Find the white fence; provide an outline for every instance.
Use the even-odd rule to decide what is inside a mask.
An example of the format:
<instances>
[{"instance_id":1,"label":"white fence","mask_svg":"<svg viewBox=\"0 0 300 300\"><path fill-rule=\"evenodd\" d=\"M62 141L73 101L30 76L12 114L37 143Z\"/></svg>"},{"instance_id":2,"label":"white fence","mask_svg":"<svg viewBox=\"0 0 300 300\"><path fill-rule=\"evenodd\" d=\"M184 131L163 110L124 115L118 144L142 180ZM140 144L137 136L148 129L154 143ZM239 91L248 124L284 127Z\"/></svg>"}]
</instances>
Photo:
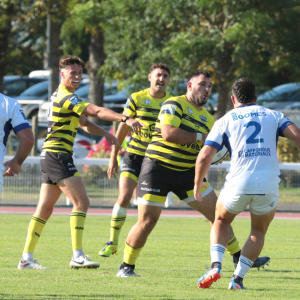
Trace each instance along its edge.
<instances>
[{"instance_id":1,"label":"white fence","mask_svg":"<svg viewBox=\"0 0 300 300\"><path fill-rule=\"evenodd\" d=\"M109 161L109 158L93 158L89 159L83 158L74 158L74 162L78 169L84 182L92 206L110 207L113 206L118 196L118 178L108 179L106 172ZM39 168L39 157L28 157L23 164L21 173L16 177L5 177L1 195L0 196L0 205L37 205L41 183L41 176ZM300 203L300 163L280 163L281 175L281 193L286 191L285 198L291 197L293 204L298 198ZM225 162L216 166L212 166L207 177L209 182L218 193L224 182L226 174L226 168L230 162ZM166 207L178 207L185 206L174 194L171 198L170 195L166 203ZM70 204L64 195L61 195L56 205L68 205ZM13 157L6 156L5 161Z\"/></svg>"}]
</instances>

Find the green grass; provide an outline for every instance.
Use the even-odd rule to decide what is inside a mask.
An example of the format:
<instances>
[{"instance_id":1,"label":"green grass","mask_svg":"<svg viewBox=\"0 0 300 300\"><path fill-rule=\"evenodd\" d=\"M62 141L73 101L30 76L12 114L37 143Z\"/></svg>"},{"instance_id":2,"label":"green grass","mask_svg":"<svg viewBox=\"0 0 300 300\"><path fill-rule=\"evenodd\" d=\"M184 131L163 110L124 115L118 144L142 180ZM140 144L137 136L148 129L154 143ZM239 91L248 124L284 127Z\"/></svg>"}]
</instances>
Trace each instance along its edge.
<instances>
[{"instance_id":1,"label":"green grass","mask_svg":"<svg viewBox=\"0 0 300 300\"><path fill-rule=\"evenodd\" d=\"M130 228L136 221L137 217L128 217L120 236L120 245L118 253L110 258L98 258L98 252L104 242L108 239L110 223L110 217L89 216L86 221L84 236L84 250L93 259L102 263L98 270L71 270L68 265L72 255L69 222L69 216L52 216L45 227L35 252L35 257L41 264L51 267L51 271L33 270L17 270L17 265L22 253L28 226L31 215L0 215L1 232L0 237L1 250L0 279L0 299L232 299L300 299L299 281L300 273L299 248L299 234L300 220L274 220L269 229L262 255L267 255L271 257L271 264L265 271L250 270L244 281L247 291L228 291L227 287L233 272L233 265L228 254L224 256L223 273L221 280L209 289L197 289L196 283L198 279L205 271L205 266L210 265L209 244L209 223L203 218L172 218L162 217L151 235L136 264L136 272L141 278L119 278L115 276L122 259L125 239ZM249 219L236 219L233 224L237 236L242 244L249 234Z\"/></svg>"}]
</instances>

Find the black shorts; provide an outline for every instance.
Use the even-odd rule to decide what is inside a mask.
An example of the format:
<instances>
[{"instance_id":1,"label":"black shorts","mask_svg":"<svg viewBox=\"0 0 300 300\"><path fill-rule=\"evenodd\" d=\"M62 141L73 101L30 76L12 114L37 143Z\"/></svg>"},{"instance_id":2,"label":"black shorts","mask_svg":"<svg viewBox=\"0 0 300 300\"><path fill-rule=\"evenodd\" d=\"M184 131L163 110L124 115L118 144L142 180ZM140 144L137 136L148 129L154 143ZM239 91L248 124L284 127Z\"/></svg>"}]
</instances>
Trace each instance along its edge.
<instances>
[{"instance_id":1,"label":"black shorts","mask_svg":"<svg viewBox=\"0 0 300 300\"><path fill-rule=\"evenodd\" d=\"M42 183L52 184L56 185L58 181L67 178L75 176L80 176L75 165L73 161L72 155L67 153L55 152L50 152L42 151L40 158L40 170L42 174Z\"/></svg>"},{"instance_id":2,"label":"black shorts","mask_svg":"<svg viewBox=\"0 0 300 300\"><path fill-rule=\"evenodd\" d=\"M164 203L169 192L172 192L177 195L180 200L184 200L192 197L195 201L193 193L194 186L195 168L192 168L186 171L178 171L167 168L158 164L154 161L149 159L150 158L145 157L142 165L142 169L139 177L138 186L138 198L142 198L146 201L149 201L159 203ZM204 179L208 187L206 190L210 191L211 188L208 182Z\"/></svg>"},{"instance_id":3,"label":"black shorts","mask_svg":"<svg viewBox=\"0 0 300 300\"><path fill-rule=\"evenodd\" d=\"M123 163L121 171L121 177L127 177L133 179L136 183L137 181L141 171L141 167L143 162L144 156L139 155L130 153L126 151L123 157Z\"/></svg>"}]
</instances>

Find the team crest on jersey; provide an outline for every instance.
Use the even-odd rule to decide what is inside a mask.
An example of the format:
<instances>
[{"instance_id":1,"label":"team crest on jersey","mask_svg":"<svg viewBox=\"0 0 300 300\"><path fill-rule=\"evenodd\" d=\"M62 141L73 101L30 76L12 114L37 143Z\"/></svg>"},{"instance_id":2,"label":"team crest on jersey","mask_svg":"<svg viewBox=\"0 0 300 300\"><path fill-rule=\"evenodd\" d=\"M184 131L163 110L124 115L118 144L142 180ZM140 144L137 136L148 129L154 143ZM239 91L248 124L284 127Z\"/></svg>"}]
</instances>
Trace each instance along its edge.
<instances>
[{"instance_id":1,"label":"team crest on jersey","mask_svg":"<svg viewBox=\"0 0 300 300\"><path fill-rule=\"evenodd\" d=\"M143 102L144 104L149 105L152 103L149 99L144 99Z\"/></svg>"},{"instance_id":2,"label":"team crest on jersey","mask_svg":"<svg viewBox=\"0 0 300 300\"><path fill-rule=\"evenodd\" d=\"M187 111L188 111L189 114L193 114L193 110L192 109L188 107Z\"/></svg>"},{"instance_id":3,"label":"team crest on jersey","mask_svg":"<svg viewBox=\"0 0 300 300\"><path fill-rule=\"evenodd\" d=\"M201 114L200 118L203 122L207 122L208 121L206 117L202 115Z\"/></svg>"},{"instance_id":4,"label":"team crest on jersey","mask_svg":"<svg viewBox=\"0 0 300 300\"><path fill-rule=\"evenodd\" d=\"M176 107L176 106L171 104L168 104L164 105L164 112L167 114L175 115Z\"/></svg>"},{"instance_id":5,"label":"team crest on jersey","mask_svg":"<svg viewBox=\"0 0 300 300\"><path fill-rule=\"evenodd\" d=\"M77 97L79 96L75 95L71 97L70 96L69 100L74 106L83 101L79 98Z\"/></svg>"},{"instance_id":6,"label":"team crest on jersey","mask_svg":"<svg viewBox=\"0 0 300 300\"><path fill-rule=\"evenodd\" d=\"M130 104L130 98L128 98L125 105L125 108L129 108Z\"/></svg>"},{"instance_id":7,"label":"team crest on jersey","mask_svg":"<svg viewBox=\"0 0 300 300\"><path fill-rule=\"evenodd\" d=\"M153 111L155 112L152 112L153 117L156 118L158 117L159 112Z\"/></svg>"}]
</instances>

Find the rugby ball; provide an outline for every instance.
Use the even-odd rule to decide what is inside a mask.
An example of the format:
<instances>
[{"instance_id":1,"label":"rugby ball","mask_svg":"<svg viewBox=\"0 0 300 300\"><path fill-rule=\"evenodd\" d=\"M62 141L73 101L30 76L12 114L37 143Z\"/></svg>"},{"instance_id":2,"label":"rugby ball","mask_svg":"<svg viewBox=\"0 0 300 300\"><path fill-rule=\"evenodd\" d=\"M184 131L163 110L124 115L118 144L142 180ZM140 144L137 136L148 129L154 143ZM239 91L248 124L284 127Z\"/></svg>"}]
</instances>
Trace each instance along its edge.
<instances>
[{"instance_id":1,"label":"rugby ball","mask_svg":"<svg viewBox=\"0 0 300 300\"><path fill-rule=\"evenodd\" d=\"M213 165L218 163L222 161L227 156L229 152L227 148L224 145L223 148L216 153L213 157L211 164Z\"/></svg>"}]
</instances>

